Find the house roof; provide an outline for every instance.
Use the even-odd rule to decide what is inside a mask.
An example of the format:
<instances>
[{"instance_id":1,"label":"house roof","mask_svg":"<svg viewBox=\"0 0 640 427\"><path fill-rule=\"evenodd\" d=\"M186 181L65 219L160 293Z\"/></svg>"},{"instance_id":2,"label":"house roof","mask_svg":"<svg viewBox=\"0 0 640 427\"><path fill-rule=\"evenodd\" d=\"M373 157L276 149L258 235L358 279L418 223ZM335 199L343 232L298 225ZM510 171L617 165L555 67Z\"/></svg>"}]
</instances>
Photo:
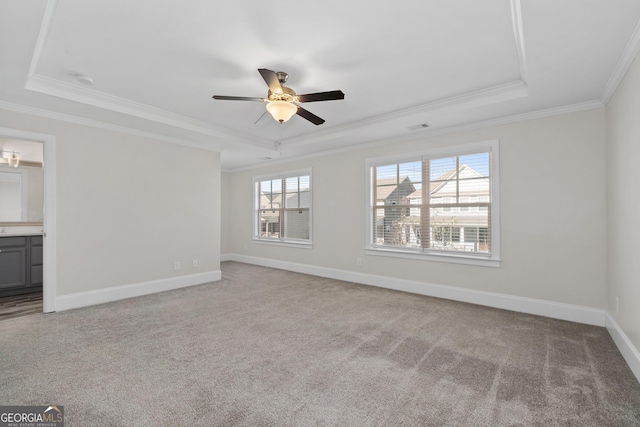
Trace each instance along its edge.
<instances>
[{"instance_id":1,"label":"house roof","mask_svg":"<svg viewBox=\"0 0 640 427\"><path fill-rule=\"evenodd\" d=\"M376 200L386 200L393 195L405 196L415 191L415 187L408 176L404 176L397 179L395 177L389 178L378 179L376 189L377 193L376 196ZM398 192L398 187L404 187L399 193Z\"/></svg>"},{"instance_id":2,"label":"house roof","mask_svg":"<svg viewBox=\"0 0 640 427\"><path fill-rule=\"evenodd\" d=\"M430 183L430 196L439 195L443 196L447 195L444 191L448 185L450 185L457 175L464 173L467 173L478 178L483 178L483 176L466 164L462 164L457 171L455 167L443 173L435 180ZM489 181L487 178L485 184L480 186L473 186L473 195L489 194ZM422 190L418 189L406 196L410 199L422 199ZM464 187L461 192L461 195L464 196Z\"/></svg>"}]
</instances>

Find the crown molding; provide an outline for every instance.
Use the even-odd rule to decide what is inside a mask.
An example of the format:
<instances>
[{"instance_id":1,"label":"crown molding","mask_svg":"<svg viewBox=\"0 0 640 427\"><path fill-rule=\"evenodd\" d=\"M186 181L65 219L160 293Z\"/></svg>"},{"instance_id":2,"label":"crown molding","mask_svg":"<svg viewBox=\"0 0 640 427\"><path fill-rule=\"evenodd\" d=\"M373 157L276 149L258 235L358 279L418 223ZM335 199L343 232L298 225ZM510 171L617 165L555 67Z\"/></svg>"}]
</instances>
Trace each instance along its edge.
<instances>
[{"instance_id":1,"label":"crown molding","mask_svg":"<svg viewBox=\"0 0 640 427\"><path fill-rule=\"evenodd\" d=\"M420 136L431 137L474 130L483 128L533 120L599 108L605 107L599 100L585 102L531 112L507 116L470 123L439 128L427 128L422 131L415 131L398 137L375 141L368 144L382 145L391 144L416 140Z\"/></svg>"},{"instance_id":2,"label":"crown molding","mask_svg":"<svg viewBox=\"0 0 640 427\"><path fill-rule=\"evenodd\" d=\"M601 100L604 105L608 103L630 67L640 51L640 20L636 26L621 55L606 85L601 96Z\"/></svg>"},{"instance_id":3,"label":"crown molding","mask_svg":"<svg viewBox=\"0 0 640 427\"><path fill-rule=\"evenodd\" d=\"M40 29L32 57L28 73L28 77L34 75L38 64L39 64L49 32L57 4L57 0L47 0L45 12L42 20Z\"/></svg>"},{"instance_id":4,"label":"crown molding","mask_svg":"<svg viewBox=\"0 0 640 427\"><path fill-rule=\"evenodd\" d=\"M136 117L225 140L233 139L248 145L273 150L276 144L291 145L309 144L338 137L370 125L393 120L411 115L469 109L480 106L528 96L526 56L524 46L524 38L520 0L510 0L510 10L519 67L520 79L515 81L455 96L373 117L367 118L336 127L318 130L308 135L289 138L281 141L276 141L247 134L209 123L197 120L144 104L43 76L36 73L49 32L58 0L48 0L47 6L30 66L25 88L29 90Z\"/></svg>"},{"instance_id":5,"label":"crown molding","mask_svg":"<svg viewBox=\"0 0 640 427\"><path fill-rule=\"evenodd\" d=\"M429 103L403 109L382 115L368 118L316 132L309 135L285 139L281 141L283 145L301 145L314 143L338 137L345 133L355 131L363 127L402 118L413 115L423 115L436 112L441 113L464 110L528 96L528 86L521 80L515 81L443 99Z\"/></svg>"},{"instance_id":6,"label":"crown molding","mask_svg":"<svg viewBox=\"0 0 640 427\"><path fill-rule=\"evenodd\" d=\"M272 140L247 135L219 126L211 124L136 102L87 88L82 88L75 85L38 75L32 75L27 78L25 89L61 98L139 118L148 120L165 125L194 132L225 141L233 140L262 148L273 148L274 144Z\"/></svg>"},{"instance_id":7,"label":"crown molding","mask_svg":"<svg viewBox=\"0 0 640 427\"><path fill-rule=\"evenodd\" d=\"M522 21L522 15L521 0L511 0L511 7L512 21L514 34L519 66L520 76L521 79L525 84L528 83L528 69L524 44L524 33Z\"/></svg>"},{"instance_id":8,"label":"crown molding","mask_svg":"<svg viewBox=\"0 0 640 427\"><path fill-rule=\"evenodd\" d=\"M414 141L419 139L464 132L489 127L561 115L605 107L599 99L560 107L486 120L460 125L456 125L438 129L428 128L422 131L409 133L398 137L376 140L299 156L281 158L270 161L237 168L222 168L223 172L230 173L241 172L278 164L282 164L293 161L309 159L330 155L366 149L406 142Z\"/></svg>"},{"instance_id":9,"label":"crown molding","mask_svg":"<svg viewBox=\"0 0 640 427\"><path fill-rule=\"evenodd\" d=\"M158 140L179 145L219 152L225 148L221 146L213 143L209 145L145 131L84 118L71 115L8 102L0 100L0 109L11 111L24 114L28 114L45 118L111 131L141 137Z\"/></svg>"},{"instance_id":10,"label":"crown molding","mask_svg":"<svg viewBox=\"0 0 640 427\"><path fill-rule=\"evenodd\" d=\"M246 144L263 148L274 149L274 142L268 139L246 134L157 108L87 88L83 88L64 82L40 75L36 73L55 13L58 0L48 0L38 37L30 65L28 74L24 88L37 92L132 116L221 139L225 141L234 140Z\"/></svg>"},{"instance_id":11,"label":"crown molding","mask_svg":"<svg viewBox=\"0 0 640 427\"><path fill-rule=\"evenodd\" d=\"M445 128L439 129L426 130L420 133L426 133L431 136L454 133L482 128L532 120L561 115L599 108L603 108L606 106L599 100L593 100L580 103L519 114L492 119L466 124L453 126Z\"/></svg>"},{"instance_id":12,"label":"crown molding","mask_svg":"<svg viewBox=\"0 0 640 427\"><path fill-rule=\"evenodd\" d=\"M528 71L524 41L524 33L522 21L522 15L521 0L511 0L510 5L511 16L520 77L518 80L450 97L424 104L395 111L390 113L353 122L343 125L317 131L309 135L289 138L279 141L284 145L299 145L320 142L327 139L333 139L347 132L351 132L366 126L405 117L411 115L423 115L429 113L445 113L452 110L463 110L528 96Z\"/></svg>"}]
</instances>

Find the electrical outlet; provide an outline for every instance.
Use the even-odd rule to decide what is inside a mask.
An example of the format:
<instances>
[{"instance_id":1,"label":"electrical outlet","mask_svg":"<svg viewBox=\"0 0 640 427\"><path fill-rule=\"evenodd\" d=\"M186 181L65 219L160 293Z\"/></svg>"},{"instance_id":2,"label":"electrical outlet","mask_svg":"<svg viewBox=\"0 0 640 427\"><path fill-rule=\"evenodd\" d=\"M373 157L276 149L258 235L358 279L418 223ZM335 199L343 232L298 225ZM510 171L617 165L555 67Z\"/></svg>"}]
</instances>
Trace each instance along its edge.
<instances>
[{"instance_id":1,"label":"electrical outlet","mask_svg":"<svg viewBox=\"0 0 640 427\"><path fill-rule=\"evenodd\" d=\"M357 258L357 265L358 267L362 267L363 263L362 258Z\"/></svg>"},{"instance_id":2,"label":"electrical outlet","mask_svg":"<svg viewBox=\"0 0 640 427\"><path fill-rule=\"evenodd\" d=\"M173 265L173 266L174 271L176 271L180 270L181 266L181 263L179 261L175 261Z\"/></svg>"},{"instance_id":3,"label":"electrical outlet","mask_svg":"<svg viewBox=\"0 0 640 427\"><path fill-rule=\"evenodd\" d=\"M197 260L192 260L192 268L197 268L198 266L198 260L196 259Z\"/></svg>"}]
</instances>

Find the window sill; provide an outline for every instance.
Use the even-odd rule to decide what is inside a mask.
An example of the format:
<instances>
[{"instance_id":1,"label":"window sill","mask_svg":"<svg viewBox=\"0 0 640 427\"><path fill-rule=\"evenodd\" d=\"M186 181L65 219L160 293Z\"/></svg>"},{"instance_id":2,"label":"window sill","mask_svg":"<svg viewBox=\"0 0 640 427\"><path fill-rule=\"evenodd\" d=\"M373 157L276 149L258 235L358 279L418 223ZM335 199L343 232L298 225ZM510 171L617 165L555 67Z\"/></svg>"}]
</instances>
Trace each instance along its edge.
<instances>
[{"instance_id":1,"label":"window sill","mask_svg":"<svg viewBox=\"0 0 640 427\"><path fill-rule=\"evenodd\" d=\"M501 263L500 259L468 255L445 253L442 254L424 253L419 252L387 248L369 248L365 250L365 254L369 255L421 260L472 265L492 267L500 267Z\"/></svg>"},{"instance_id":2,"label":"window sill","mask_svg":"<svg viewBox=\"0 0 640 427\"><path fill-rule=\"evenodd\" d=\"M312 249L313 247L312 242L308 242L287 240L264 239L260 239L254 238L252 243L263 245L270 245L284 247L292 247L306 249Z\"/></svg>"}]
</instances>

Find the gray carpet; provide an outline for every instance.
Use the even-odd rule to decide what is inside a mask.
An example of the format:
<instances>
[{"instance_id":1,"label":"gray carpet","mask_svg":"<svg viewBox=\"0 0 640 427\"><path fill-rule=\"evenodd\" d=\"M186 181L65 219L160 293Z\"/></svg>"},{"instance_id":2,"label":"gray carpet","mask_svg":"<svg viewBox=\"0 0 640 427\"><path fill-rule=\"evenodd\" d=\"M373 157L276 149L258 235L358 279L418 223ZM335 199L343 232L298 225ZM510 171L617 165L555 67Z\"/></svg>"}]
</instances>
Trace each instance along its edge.
<instances>
[{"instance_id":1,"label":"gray carpet","mask_svg":"<svg viewBox=\"0 0 640 427\"><path fill-rule=\"evenodd\" d=\"M220 282L59 313L0 321L0 405L64 405L67 426L480 426L640 426L640 386L604 328L589 326L231 262L222 263L223 278Z\"/></svg>"}]
</instances>

